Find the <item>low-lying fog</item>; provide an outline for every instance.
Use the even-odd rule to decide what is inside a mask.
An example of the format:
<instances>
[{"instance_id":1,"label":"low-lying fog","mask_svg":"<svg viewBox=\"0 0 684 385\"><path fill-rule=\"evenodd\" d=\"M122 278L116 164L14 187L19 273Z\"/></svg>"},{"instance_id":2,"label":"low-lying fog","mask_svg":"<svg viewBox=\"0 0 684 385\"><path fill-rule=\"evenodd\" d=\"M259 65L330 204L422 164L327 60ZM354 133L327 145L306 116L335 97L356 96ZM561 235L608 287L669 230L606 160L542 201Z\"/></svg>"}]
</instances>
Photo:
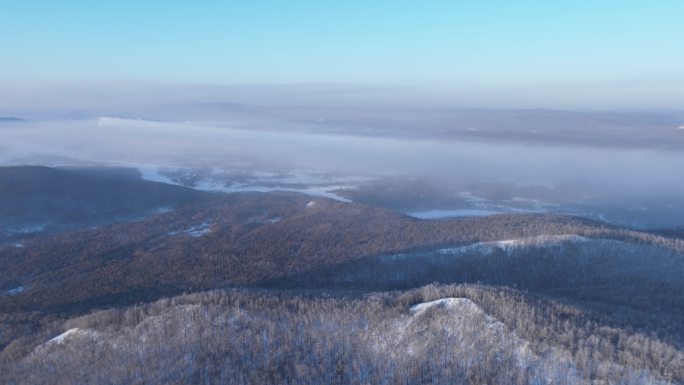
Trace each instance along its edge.
<instances>
[{"instance_id":1,"label":"low-lying fog","mask_svg":"<svg viewBox=\"0 0 684 385\"><path fill-rule=\"evenodd\" d=\"M672 145L684 137L678 114L608 113L569 113L556 111L472 110L432 110L436 119L430 120L430 110L418 109L403 118L392 114L393 109L366 109L361 113L345 115L345 110L326 107L317 112L311 106L301 113L284 114L286 107L250 109L240 106L240 114L234 113L201 122L192 112L186 122L179 119L163 121L96 116L0 122L0 165L35 164L62 166L87 164L137 166L147 178L183 183L181 176L194 169L195 179L184 184L227 191L277 189L292 189L369 203L378 203L424 217L517 211L561 211L578 213L637 227L664 227L684 224L684 151ZM628 140L640 136L647 139L641 142ZM204 172L205 180L200 182L196 174Z\"/></svg>"}]
</instances>

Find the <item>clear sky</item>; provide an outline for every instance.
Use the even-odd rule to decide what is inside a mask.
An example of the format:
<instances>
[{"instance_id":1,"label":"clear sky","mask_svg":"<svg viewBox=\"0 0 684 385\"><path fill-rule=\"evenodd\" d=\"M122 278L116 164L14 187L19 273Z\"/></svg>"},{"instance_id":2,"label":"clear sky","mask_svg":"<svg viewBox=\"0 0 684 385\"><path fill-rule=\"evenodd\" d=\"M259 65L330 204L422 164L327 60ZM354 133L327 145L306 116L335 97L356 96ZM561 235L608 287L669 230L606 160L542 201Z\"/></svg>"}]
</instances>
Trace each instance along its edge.
<instances>
[{"instance_id":1,"label":"clear sky","mask_svg":"<svg viewBox=\"0 0 684 385\"><path fill-rule=\"evenodd\" d=\"M216 84L344 83L429 85L485 90L525 87L567 87L569 93L581 88L596 89L611 86L633 93L673 95L684 85L684 0L560 0L556 1L358 0L143 1L0 0L0 82L144 81Z\"/></svg>"}]
</instances>

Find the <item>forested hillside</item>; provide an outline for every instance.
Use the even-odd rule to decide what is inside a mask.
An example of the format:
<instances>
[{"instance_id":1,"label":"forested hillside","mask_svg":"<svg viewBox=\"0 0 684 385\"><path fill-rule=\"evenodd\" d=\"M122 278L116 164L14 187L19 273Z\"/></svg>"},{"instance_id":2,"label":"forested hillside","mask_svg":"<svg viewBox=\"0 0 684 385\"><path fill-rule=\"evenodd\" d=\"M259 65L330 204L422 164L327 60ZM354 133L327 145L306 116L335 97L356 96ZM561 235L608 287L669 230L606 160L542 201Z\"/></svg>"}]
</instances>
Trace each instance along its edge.
<instances>
[{"instance_id":1,"label":"forested hillside","mask_svg":"<svg viewBox=\"0 0 684 385\"><path fill-rule=\"evenodd\" d=\"M649 335L609 325L615 317L609 312L592 310L511 290L477 286L428 286L415 291L374 294L358 297L248 291L216 291L166 299L152 304L99 312L55 324L45 336L45 342L24 358L4 378L8 384L66 384L70 383L155 384L457 384L652 384L681 383L684 379L684 356L680 350Z\"/></svg>"},{"instance_id":2,"label":"forested hillside","mask_svg":"<svg viewBox=\"0 0 684 385\"><path fill-rule=\"evenodd\" d=\"M51 311L148 300L172 293L221 287L258 284L289 274L382 254L543 235L577 234L590 237L618 239L645 244L655 244L675 250L682 248L682 241L613 227L579 218L557 215L505 215L444 221L419 220L384 209L286 193L245 193L229 195L220 201L208 201L152 216L140 221L128 222L25 240L21 248L9 244L0 250L0 286L6 290L22 287L21 293L0 297L2 308L22 311L39 309Z\"/></svg>"},{"instance_id":3,"label":"forested hillside","mask_svg":"<svg viewBox=\"0 0 684 385\"><path fill-rule=\"evenodd\" d=\"M10 384L54 383L169 384L187 383L454 384L514 383L527 384L684 384L684 241L672 231L641 232L579 217L555 214L514 214L444 220L422 220L383 208L285 192L217 194L143 181L120 170L108 175L29 167L29 176L13 178L15 188L4 187L4 196L23 207L68 203L60 211L43 214L66 224L33 234L24 234L0 246L0 380ZM121 195L107 209L78 211L101 203L101 188L120 189ZM64 188L55 202L39 189L43 176ZM81 196L70 190L78 180L93 182L108 179ZM4 201L5 213L22 214ZM35 221L34 211L27 211L27 221Z\"/></svg>"}]
</instances>

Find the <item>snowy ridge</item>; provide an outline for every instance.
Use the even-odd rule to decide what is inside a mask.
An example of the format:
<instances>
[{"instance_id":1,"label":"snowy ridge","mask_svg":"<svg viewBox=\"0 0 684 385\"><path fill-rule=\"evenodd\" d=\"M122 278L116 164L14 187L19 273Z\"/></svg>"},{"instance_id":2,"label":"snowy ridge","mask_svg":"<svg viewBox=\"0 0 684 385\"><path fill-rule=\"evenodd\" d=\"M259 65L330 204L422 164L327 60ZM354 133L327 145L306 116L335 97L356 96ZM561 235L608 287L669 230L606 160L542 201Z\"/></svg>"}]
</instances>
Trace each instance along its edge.
<instances>
[{"instance_id":1,"label":"snowy ridge","mask_svg":"<svg viewBox=\"0 0 684 385\"><path fill-rule=\"evenodd\" d=\"M413 335L405 335L403 344L409 348L396 355L408 353L409 358L416 355L428 353L432 345L437 345L446 340L459 344L464 352L472 357L477 357L485 350L493 350L502 355L509 354L519 368L529 367L533 363L549 360L549 357L540 357L531 350L528 341L520 337L513 331L508 329L504 323L489 315L479 306L468 298L449 297L413 305L409 309L408 323L404 328L408 330L422 331ZM558 356L551 360L547 365L566 369L575 365L552 349ZM571 378L570 383L580 383L575 376L576 371L571 369L568 373ZM429 331L429 336L423 336L423 331Z\"/></svg>"},{"instance_id":2,"label":"snowy ridge","mask_svg":"<svg viewBox=\"0 0 684 385\"><path fill-rule=\"evenodd\" d=\"M520 367L524 367L529 360L540 360L528 347L529 343L518 337L501 322L490 316L479 306L468 298L449 297L416 304L410 307L408 314L394 321L389 335L377 335L373 342L374 351L381 356L390 356L395 360L413 360L417 357L431 354L432 350L447 342L459 345L464 356L477 357L482 349L492 349L498 352L510 352Z\"/></svg>"},{"instance_id":3,"label":"snowy ridge","mask_svg":"<svg viewBox=\"0 0 684 385\"><path fill-rule=\"evenodd\" d=\"M92 330L86 330L78 328L72 328L61 334L47 341L44 345L57 344L62 344L71 339L84 337L89 338L96 337L98 333Z\"/></svg>"},{"instance_id":4,"label":"snowy ridge","mask_svg":"<svg viewBox=\"0 0 684 385\"><path fill-rule=\"evenodd\" d=\"M469 299L465 298L443 298L436 300L417 304L410 307L410 313L414 315L419 315L432 308L437 308L471 312L482 313L482 309Z\"/></svg>"},{"instance_id":5,"label":"snowy ridge","mask_svg":"<svg viewBox=\"0 0 684 385\"><path fill-rule=\"evenodd\" d=\"M444 248L436 250L437 253L445 255L450 254L461 254L469 252L478 252L490 254L497 250L511 251L529 246L546 246L559 245L565 243L576 243L589 241L589 238L573 234L569 235L544 235L526 238L504 240L489 242L480 242L469 245L448 248Z\"/></svg>"}]
</instances>

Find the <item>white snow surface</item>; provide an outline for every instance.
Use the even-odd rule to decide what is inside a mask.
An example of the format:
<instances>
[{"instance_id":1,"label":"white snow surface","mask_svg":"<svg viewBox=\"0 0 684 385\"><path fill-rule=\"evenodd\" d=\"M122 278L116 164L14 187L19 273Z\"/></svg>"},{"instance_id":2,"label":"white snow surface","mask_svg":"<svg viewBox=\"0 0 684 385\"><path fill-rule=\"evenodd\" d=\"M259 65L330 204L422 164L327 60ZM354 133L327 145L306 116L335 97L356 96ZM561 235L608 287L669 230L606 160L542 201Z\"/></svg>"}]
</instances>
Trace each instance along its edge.
<instances>
[{"instance_id":1,"label":"white snow surface","mask_svg":"<svg viewBox=\"0 0 684 385\"><path fill-rule=\"evenodd\" d=\"M168 236L175 236L180 233L188 235L195 238L203 236L212 232L210 228L211 222L203 222L203 223L196 225L190 227L184 230L180 231L174 231L168 232Z\"/></svg>"},{"instance_id":2,"label":"white snow surface","mask_svg":"<svg viewBox=\"0 0 684 385\"><path fill-rule=\"evenodd\" d=\"M76 337L91 337L95 336L96 332L89 330L85 330L78 328L72 328L61 334L53 338L46 342L46 344L62 344L68 339Z\"/></svg>"},{"instance_id":3,"label":"white snow surface","mask_svg":"<svg viewBox=\"0 0 684 385\"><path fill-rule=\"evenodd\" d=\"M194 226L193 226L185 230L184 233L185 233L193 237L200 237L207 234L211 232L211 230L209 227L211 223L207 222L204 222L198 225Z\"/></svg>"},{"instance_id":4,"label":"white snow surface","mask_svg":"<svg viewBox=\"0 0 684 385\"><path fill-rule=\"evenodd\" d=\"M444 298L432 301L417 304L410 307L410 312L415 315L418 315L431 308L441 308L458 311L465 311L479 313L483 313L482 309L469 299L465 298Z\"/></svg>"},{"instance_id":5,"label":"white snow surface","mask_svg":"<svg viewBox=\"0 0 684 385\"><path fill-rule=\"evenodd\" d=\"M488 242L480 242L469 245L447 248L438 249L437 252L441 254L459 254L469 252L481 252L486 254L490 254L498 249L508 251L510 251L527 246L542 245L555 245L570 242L587 242L589 238L573 234L566 235L546 235L524 238L512 239Z\"/></svg>"},{"instance_id":6,"label":"white snow surface","mask_svg":"<svg viewBox=\"0 0 684 385\"><path fill-rule=\"evenodd\" d=\"M357 188L353 185L340 185L339 182L351 182L364 180L362 177L344 177L333 180L314 175L298 174L280 177L264 176L262 172L254 175L264 180L246 184L238 184L226 185L210 175L197 182L193 188L197 190L215 192L233 193L238 192L273 192L278 191L295 192L315 196L320 196L347 203L352 201L330 191ZM161 174L159 166L138 164L135 167L140 171L142 179L157 182L175 185L182 185Z\"/></svg>"},{"instance_id":7,"label":"white snow surface","mask_svg":"<svg viewBox=\"0 0 684 385\"><path fill-rule=\"evenodd\" d=\"M14 295L19 294L27 290L25 286L20 286L15 288L14 288L5 292L6 295Z\"/></svg>"},{"instance_id":8,"label":"white snow surface","mask_svg":"<svg viewBox=\"0 0 684 385\"><path fill-rule=\"evenodd\" d=\"M503 213L502 211L498 211L478 209L458 209L454 210L433 210L414 212L408 213L408 215L416 218L423 219L438 219L443 218L466 217L471 217L486 216Z\"/></svg>"}]
</instances>

